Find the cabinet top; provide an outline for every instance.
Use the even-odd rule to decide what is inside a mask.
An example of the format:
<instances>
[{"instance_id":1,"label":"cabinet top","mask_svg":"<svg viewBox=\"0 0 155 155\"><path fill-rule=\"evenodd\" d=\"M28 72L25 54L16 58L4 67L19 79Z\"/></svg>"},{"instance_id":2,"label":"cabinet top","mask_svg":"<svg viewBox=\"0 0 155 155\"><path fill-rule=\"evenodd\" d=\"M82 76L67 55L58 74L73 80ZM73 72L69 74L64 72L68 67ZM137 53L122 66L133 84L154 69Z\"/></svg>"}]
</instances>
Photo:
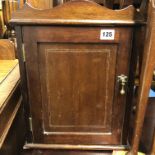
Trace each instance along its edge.
<instances>
[{"instance_id":1,"label":"cabinet top","mask_svg":"<svg viewBox=\"0 0 155 155\"><path fill-rule=\"evenodd\" d=\"M94 2L91 1L77 0L74 1L71 1L58 6L51 9L43 10L39 10L31 7L31 6L27 4L23 7L24 8L19 10L14 13L10 22L15 25L90 25L95 26L110 25L132 25L138 23L142 23L142 19L140 15L133 6L128 6L127 8L119 10L112 10L98 4Z\"/></svg>"}]
</instances>

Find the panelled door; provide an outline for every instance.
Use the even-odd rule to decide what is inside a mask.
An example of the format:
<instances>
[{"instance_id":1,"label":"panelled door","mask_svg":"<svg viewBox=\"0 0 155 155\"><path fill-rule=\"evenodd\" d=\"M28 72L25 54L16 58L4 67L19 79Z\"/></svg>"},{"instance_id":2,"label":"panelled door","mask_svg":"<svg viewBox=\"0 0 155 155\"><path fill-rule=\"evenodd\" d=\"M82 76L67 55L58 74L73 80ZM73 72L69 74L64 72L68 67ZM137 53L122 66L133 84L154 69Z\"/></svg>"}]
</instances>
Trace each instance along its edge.
<instances>
[{"instance_id":1,"label":"panelled door","mask_svg":"<svg viewBox=\"0 0 155 155\"><path fill-rule=\"evenodd\" d=\"M23 29L23 41L25 46L26 60L27 82L29 94L29 101L33 127L33 143L54 144L88 144L92 145L113 144L122 144L123 123L125 114L125 110L127 87L122 88L120 82L118 82L117 77L123 74L123 75L128 76L130 55L130 48L132 37L132 28L120 28L88 27L67 27L56 26L58 27L40 26L36 27L30 26L25 26ZM104 30L111 31L113 32L113 37L111 38L102 37ZM120 89L124 89L125 94L121 96Z\"/></svg>"}]
</instances>

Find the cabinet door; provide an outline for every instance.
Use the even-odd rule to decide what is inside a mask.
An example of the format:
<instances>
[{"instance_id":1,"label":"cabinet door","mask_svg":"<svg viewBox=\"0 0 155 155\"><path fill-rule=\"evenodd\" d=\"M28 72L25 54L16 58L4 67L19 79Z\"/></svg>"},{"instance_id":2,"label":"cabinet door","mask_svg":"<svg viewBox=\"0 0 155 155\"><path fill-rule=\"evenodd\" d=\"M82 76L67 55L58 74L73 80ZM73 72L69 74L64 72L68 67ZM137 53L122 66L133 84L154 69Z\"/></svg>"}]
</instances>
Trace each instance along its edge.
<instances>
[{"instance_id":1,"label":"cabinet door","mask_svg":"<svg viewBox=\"0 0 155 155\"><path fill-rule=\"evenodd\" d=\"M100 32L101 28L91 28L53 27L25 27L23 30L24 38L24 42L26 50L26 64L28 84L30 109L31 111L33 126L33 143L58 144L88 144L92 145L101 144L121 144L121 139L123 127L123 123L125 108L126 96L120 95L119 84L117 81L117 76L121 74L128 74L131 33L131 29L115 29L115 37L113 41L100 40ZM126 39L124 36L124 31L126 34ZM31 33L30 37L27 36Z\"/></svg>"}]
</instances>

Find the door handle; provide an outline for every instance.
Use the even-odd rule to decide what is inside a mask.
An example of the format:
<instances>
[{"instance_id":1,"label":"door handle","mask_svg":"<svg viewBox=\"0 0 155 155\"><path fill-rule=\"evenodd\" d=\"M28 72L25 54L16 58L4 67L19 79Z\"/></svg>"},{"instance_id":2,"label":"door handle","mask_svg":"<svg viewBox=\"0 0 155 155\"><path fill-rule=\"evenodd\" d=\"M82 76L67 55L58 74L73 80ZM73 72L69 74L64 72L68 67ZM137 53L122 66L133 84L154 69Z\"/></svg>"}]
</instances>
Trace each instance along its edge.
<instances>
[{"instance_id":1,"label":"door handle","mask_svg":"<svg viewBox=\"0 0 155 155\"><path fill-rule=\"evenodd\" d=\"M128 80L128 77L123 74L119 75L117 78L118 83L119 81L120 87L120 94L123 95L127 92L125 92L125 87Z\"/></svg>"}]
</instances>

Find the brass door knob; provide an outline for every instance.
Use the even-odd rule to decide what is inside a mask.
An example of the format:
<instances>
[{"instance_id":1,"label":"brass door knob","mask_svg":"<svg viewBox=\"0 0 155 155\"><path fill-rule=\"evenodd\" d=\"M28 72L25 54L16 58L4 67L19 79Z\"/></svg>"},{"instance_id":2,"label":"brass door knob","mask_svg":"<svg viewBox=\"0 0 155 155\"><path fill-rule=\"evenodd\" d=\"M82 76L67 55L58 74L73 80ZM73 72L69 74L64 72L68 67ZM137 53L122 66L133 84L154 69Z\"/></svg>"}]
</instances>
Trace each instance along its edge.
<instances>
[{"instance_id":1,"label":"brass door knob","mask_svg":"<svg viewBox=\"0 0 155 155\"><path fill-rule=\"evenodd\" d=\"M119 75L117 78L118 83L119 82L121 87L120 94L123 95L127 92L125 92L125 88L128 78L128 77L123 74Z\"/></svg>"}]
</instances>

